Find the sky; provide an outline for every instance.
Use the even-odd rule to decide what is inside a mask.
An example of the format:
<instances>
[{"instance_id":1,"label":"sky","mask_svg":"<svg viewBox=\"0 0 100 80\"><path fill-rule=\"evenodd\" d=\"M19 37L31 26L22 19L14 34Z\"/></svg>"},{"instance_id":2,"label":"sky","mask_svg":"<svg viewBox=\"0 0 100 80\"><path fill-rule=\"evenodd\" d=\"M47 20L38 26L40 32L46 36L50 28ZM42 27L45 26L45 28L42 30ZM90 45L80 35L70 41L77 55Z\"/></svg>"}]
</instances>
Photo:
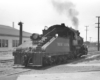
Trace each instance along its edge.
<instances>
[{"instance_id":1,"label":"sky","mask_svg":"<svg viewBox=\"0 0 100 80\"><path fill-rule=\"evenodd\" d=\"M81 36L86 40L86 27L84 26L90 26L88 27L87 36L87 40L90 41L97 41L97 24L94 24L99 20L95 17L98 16L100 16L100 0L0 0L0 24L5 25L11 26L12 28L12 22L14 22L14 28L19 29L18 22L21 21L23 22L23 30L27 32L33 33L37 33L41 34L45 26L47 26L49 27L53 25L58 24L65 23L65 25L73 28L76 29L76 26L72 24L74 23L72 21L73 17L76 18L77 18L78 21L77 28L80 32ZM68 11L66 14L66 8L67 9L71 8L70 7L69 8L61 7L65 9L59 10L58 11L58 5L56 5L61 3L63 7L65 5L66 6L65 2L69 2L71 3L71 7L77 14L76 13L74 14L69 15ZM56 4L54 2L58 3ZM90 38L91 36L91 40ZM70 16L72 17L69 17Z\"/></svg>"}]
</instances>

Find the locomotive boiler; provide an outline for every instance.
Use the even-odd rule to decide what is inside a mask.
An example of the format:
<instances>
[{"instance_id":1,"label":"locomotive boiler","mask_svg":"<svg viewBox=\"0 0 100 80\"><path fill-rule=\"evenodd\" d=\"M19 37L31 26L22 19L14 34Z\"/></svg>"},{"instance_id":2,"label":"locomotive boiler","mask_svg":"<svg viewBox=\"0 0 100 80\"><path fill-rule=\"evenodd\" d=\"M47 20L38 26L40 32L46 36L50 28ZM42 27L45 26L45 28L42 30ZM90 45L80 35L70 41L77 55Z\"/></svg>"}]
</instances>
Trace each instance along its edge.
<instances>
[{"instance_id":1,"label":"locomotive boiler","mask_svg":"<svg viewBox=\"0 0 100 80\"><path fill-rule=\"evenodd\" d=\"M56 64L64 63L68 61L69 60L73 59L78 58L84 55L87 55L88 51L87 47L85 46L83 42L83 38L80 36L80 32L77 30L70 28L66 26L64 25L66 24L63 24L59 25L55 25L51 26L47 29L45 30L44 28L43 33L44 34L40 34L42 35L34 33L30 36L30 40L24 43L16 48L16 51L13 52L14 58L14 64L18 64L26 66L42 66Z\"/></svg>"}]
</instances>

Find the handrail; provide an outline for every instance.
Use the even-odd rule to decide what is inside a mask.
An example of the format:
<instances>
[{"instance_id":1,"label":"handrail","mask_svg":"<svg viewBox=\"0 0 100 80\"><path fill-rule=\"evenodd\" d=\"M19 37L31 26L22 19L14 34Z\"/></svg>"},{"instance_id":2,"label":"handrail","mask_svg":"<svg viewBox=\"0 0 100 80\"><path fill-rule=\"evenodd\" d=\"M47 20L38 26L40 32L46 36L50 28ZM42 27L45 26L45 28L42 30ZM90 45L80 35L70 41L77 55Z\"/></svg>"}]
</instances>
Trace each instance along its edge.
<instances>
[{"instance_id":1,"label":"handrail","mask_svg":"<svg viewBox=\"0 0 100 80\"><path fill-rule=\"evenodd\" d=\"M43 36L44 37L49 34L57 28L55 28Z\"/></svg>"},{"instance_id":2,"label":"handrail","mask_svg":"<svg viewBox=\"0 0 100 80\"><path fill-rule=\"evenodd\" d=\"M56 39L58 37L53 37L53 38L49 40L51 41L48 41L44 46L43 44L42 49L44 49Z\"/></svg>"}]
</instances>

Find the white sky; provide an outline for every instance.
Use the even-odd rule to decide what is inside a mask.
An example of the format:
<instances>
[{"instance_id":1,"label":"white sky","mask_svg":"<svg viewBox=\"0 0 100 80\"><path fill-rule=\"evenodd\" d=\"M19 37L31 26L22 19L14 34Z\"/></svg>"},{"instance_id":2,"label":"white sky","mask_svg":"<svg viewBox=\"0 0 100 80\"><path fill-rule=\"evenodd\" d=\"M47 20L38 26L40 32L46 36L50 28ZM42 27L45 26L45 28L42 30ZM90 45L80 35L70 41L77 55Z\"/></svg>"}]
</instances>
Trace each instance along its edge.
<instances>
[{"instance_id":1,"label":"white sky","mask_svg":"<svg viewBox=\"0 0 100 80\"><path fill-rule=\"evenodd\" d=\"M33 33L42 33L42 28L43 30L44 26L51 26L55 24L59 24L64 23L70 27L71 25L74 29L74 26L72 26L71 21L68 19L66 15L62 14L62 15L57 12L54 8L51 2L51 0L0 0L0 24L12 26L12 22L15 22L15 28L19 29L18 22L21 21L24 23L23 26L24 31L25 31ZM89 41L91 36L92 37L91 41L97 41L97 28L94 28L98 25L94 23L97 23L97 20L96 16L100 16L100 0L70 0L72 3L76 5L76 9L79 13L78 17L79 21L79 26L78 28L81 33L81 35L84 39L85 41L86 39L86 30L85 32L86 27L84 26L89 26L88 29L88 39ZM67 0L62 0L65 1Z\"/></svg>"}]
</instances>

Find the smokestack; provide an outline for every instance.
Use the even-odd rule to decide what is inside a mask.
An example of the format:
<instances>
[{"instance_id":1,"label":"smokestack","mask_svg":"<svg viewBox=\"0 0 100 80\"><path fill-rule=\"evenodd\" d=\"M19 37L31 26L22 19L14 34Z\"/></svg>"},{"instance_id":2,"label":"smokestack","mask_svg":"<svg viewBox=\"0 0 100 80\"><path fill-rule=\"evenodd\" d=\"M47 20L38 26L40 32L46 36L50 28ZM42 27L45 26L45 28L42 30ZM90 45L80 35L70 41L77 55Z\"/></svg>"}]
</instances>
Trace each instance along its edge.
<instances>
[{"instance_id":1,"label":"smokestack","mask_svg":"<svg viewBox=\"0 0 100 80\"><path fill-rule=\"evenodd\" d=\"M23 37L22 33L23 23L21 21L17 24L20 26L19 38L19 45L23 44L22 43L22 37Z\"/></svg>"},{"instance_id":2,"label":"smokestack","mask_svg":"<svg viewBox=\"0 0 100 80\"><path fill-rule=\"evenodd\" d=\"M71 2L67 0L63 2L61 2L57 0L52 0L52 3L54 7L59 14L65 14L67 17L68 18L70 19L72 23L76 30L77 29L78 30L79 21L77 17L78 13L79 12L75 9L75 5Z\"/></svg>"}]
</instances>

